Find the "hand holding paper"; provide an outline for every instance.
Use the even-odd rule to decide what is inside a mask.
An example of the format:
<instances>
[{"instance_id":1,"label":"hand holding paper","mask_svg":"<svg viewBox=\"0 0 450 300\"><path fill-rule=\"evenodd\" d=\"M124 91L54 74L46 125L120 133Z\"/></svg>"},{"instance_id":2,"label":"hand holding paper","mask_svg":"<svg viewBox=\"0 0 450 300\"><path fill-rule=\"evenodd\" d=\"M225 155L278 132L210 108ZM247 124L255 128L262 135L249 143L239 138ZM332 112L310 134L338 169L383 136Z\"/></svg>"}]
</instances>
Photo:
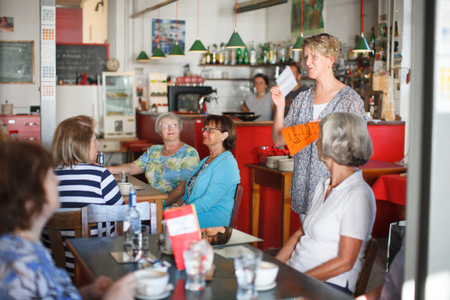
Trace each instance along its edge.
<instances>
[{"instance_id":1,"label":"hand holding paper","mask_svg":"<svg viewBox=\"0 0 450 300\"><path fill-rule=\"evenodd\" d=\"M291 69L288 65L284 70L279 76L276 80L276 82L280 87L281 92L284 98L285 97L290 93L294 87L298 84L293 73Z\"/></svg>"},{"instance_id":2,"label":"hand holding paper","mask_svg":"<svg viewBox=\"0 0 450 300\"><path fill-rule=\"evenodd\" d=\"M294 155L308 145L315 141L319 137L319 133L320 127L318 122L311 122L307 123L284 128L281 129L284 139L290 151L291 155Z\"/></svg>"}]
</instances>

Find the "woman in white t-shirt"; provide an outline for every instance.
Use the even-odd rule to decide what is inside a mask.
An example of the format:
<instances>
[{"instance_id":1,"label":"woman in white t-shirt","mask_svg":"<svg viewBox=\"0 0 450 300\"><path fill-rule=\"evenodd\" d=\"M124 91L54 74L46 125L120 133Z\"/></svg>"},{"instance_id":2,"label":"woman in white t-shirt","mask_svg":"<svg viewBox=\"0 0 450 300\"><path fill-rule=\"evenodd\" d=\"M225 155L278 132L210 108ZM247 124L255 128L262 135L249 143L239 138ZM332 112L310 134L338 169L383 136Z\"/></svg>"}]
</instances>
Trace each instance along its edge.
<instances>
[{"instance_id":1,"label":"woman in white t-shirt","mask_svg":"<svg viewBox=\"0 0 450 300\"><path fill-rule=\"evenodd\" d=\"M361 170L355 167L365 164L369 159L372 153L372 143L365 123L359 116L349 113L332 113L321 120L319 138L316 143L318 155L330 171L331 176L320 181L316 188L314 196L302 225L290 238L280 251L276 258L298 270L327 283L349 294L353 294L358 275L361 270L365 250L370 239L375 217L376 208L374 196L371 188L363 179Z\"/></svg>"}]
</instances>

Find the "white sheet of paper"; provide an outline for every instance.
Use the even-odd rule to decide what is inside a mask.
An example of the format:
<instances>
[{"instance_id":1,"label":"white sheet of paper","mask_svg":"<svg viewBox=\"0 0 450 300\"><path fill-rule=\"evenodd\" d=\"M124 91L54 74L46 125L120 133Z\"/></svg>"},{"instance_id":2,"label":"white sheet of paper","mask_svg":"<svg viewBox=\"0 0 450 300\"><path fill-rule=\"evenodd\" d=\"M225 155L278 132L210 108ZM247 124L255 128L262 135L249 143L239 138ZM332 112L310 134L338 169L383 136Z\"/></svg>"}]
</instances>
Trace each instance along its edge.
<instances>
[{"instance_id":1,"label":"white sheet of paper","mask_svg":"<svg viewBox=\"0 0 450 300\"><path fill-rule=\"evenodd\" d=\"M280 87L281 92L284 98L285 96L289 94L292 90L298 84L293 73L291 69L288 65L284 70L279 76L276 80L276 82Z\"/></svg>"}]
</instances>

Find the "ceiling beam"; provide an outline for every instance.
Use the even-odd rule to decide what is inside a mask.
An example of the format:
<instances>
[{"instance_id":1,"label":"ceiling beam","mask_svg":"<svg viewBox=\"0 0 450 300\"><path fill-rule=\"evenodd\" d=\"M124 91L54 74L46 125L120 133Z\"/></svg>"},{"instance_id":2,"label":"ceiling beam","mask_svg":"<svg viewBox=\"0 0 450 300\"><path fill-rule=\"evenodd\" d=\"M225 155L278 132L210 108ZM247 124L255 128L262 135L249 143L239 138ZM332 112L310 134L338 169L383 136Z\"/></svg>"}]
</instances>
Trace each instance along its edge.
<instances>
[{"instance_id":1,"label":"ceiling beam","mask_svg":"<svg viewBox=\"0 0 450 300\"><path fill-rule=\"evenodd\" d=\"M169 4L176 1L177 0L167 0L158 4L135 13L131 15L131 18L135 18L150 11L152 11Z\"/></svg>"}]
</instances>

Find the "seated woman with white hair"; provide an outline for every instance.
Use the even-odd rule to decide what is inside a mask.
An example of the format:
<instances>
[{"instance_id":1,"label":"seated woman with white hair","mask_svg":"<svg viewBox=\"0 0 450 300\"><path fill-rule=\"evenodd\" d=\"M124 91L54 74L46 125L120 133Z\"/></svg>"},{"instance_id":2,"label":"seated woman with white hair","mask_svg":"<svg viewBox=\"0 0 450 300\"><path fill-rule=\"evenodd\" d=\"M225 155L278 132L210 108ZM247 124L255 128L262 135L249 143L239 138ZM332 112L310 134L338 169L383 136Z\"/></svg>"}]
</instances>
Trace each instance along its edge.
<instances>
[{"instance_id":1,"label":"seated woman with white hair","mask_svg":"<svg viewBox=\"0 0 450 300\"><path fill-rule=\"evenodd\" d=\"M349 113L332 113L321 120L319 138L316 143L319 158L324 162L332 175L320 181L316 188L314 196L302 225L290 238L277 255L276 258L281 261L348 294L353 294L358 276L361 271L365 250L370 239L375 217L376 208L374 196L371 188L363 179L361 170L355 167L365 164L372 154L372 143L365 123L359 116Z\"/></svg>"}]
</instances>

